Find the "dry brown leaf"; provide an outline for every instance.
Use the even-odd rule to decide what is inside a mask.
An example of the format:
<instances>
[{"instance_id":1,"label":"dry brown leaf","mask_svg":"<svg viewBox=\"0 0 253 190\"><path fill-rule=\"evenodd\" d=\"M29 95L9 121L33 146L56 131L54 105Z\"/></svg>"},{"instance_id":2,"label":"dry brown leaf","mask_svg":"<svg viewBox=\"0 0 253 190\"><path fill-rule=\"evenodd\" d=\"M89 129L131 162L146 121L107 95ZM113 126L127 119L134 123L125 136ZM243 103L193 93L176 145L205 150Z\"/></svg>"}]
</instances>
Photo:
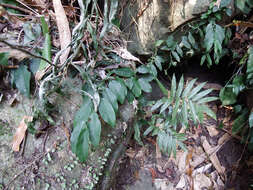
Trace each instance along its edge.
<instances>
[{"instance_id":1,"label":"dry brown leaf","mask_svg":"<svg viewBox=\"0 0 253 190\"><path fill-rule=\"evenodd\" d=\"M125 48L122 47L114 50L118 55L124 59L132 61L136 61L140 63L142 63L138 58L134 56Z\"/></svg>"},{"instance_id":2,"label":"dry brown leaf","mask_svg":"<svg viewBox=\"0 0 253 190\"><path fill-rule=\"evenodd\" d=\"M18 61L22 61L23 59L28 58L31 56L29 55L28 55L18 50L13 49L9 48L0 48L0 53L8 52L9 54L9 58L14 58L18 60Z\"/></svg>"},{"instance_id":3,"label":"dry brown leaf","mask_svg":"<svg viewBox=\"0 0 253 190\"><path fill-rule=\"evenodd\" d=\"M25 122L30 122L34 119L33 118L32 116L24 116L17 129L16 130L14 137L13 136L12 149L14 151L19 151L20 145L25 136L25 135L27 128L27 123Z\"/></svg>"},{"instance_id":4,"label":"dry brown leaf","mask_svg":"<svg viewBox=\"0 0 253 190\"><path fill-rule=\"evenodd\" d=\"M64 9L61 3L61 0L53 0L53 4L55 12L57 26L59 33L61 48L61 50L64 49L70 44L71 40L71 33L69 27L69 23L66 16ZM67 48L62 54L60 58L60 61L62 65L65 61L66 61L70 51L70 48Z\"/></svg>"}]
</instances>

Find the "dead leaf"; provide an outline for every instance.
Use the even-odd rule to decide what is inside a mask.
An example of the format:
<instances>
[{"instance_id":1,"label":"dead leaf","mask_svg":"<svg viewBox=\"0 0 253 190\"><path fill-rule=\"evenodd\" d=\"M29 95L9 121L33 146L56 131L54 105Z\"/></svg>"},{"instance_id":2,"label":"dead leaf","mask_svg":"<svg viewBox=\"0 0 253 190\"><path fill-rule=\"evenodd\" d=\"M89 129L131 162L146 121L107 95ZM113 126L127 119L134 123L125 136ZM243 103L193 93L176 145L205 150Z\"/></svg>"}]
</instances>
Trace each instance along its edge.
<instances>
[{"instance_id":1,"label":"dead leaf","mask_svg":"<svg viewBox=\"0 0 253 190\"><path fill-rule=\"evenodd\" d=\"M61 48L62 51L64 49L70 44L71 40L71 33L69 27L69 23L63 7L61 3L61 0L53 0L53 4L55 12L57 26L59 33ZM60 58L60 63L63 64L67 59L70 51L70 47L63 52Z\"/></svg>"},{"instance_id":2,"label":"dead leaf","mask_svg":"<svg viewBox=\"0 0 253 190\"><path fill-rule=\"evenodd\" d=\"M21 52L21 51L9 48L2 48L4 47L0 48L0 53L8 52L9 54L9 58L14 58L18 60L18 61L22 61L23 59L31 57L29 56L31 55L27 55L26 53Z\"/></svg>"},{"instance_id":3,"label":"dead leaf","mask_svg":"<svg viewBox=\"0 0 253 190\"><path fill-rule=\"evenodd\" d=\"M132 61L136 61L140 63L142 63L138 58L134 56L125 48L121 47L122 48L115 49L114 52L118 54L118 55L124 59Z\"/></svg>"},{"instance_id":4,"label":"dead leaf","mask_svg":"<svg viewBox=\"0 0 253 190\"><path fill-rule=\"evenodd\" d=\"M34 119L33 118L32 116L24 116L17 129L16 130L14 137L13 136L12 149L14 151L19 151L20 145L25 136L25 135L27 128L27 123L25 122L30 122Z\"/></svg>"}]
</instances>

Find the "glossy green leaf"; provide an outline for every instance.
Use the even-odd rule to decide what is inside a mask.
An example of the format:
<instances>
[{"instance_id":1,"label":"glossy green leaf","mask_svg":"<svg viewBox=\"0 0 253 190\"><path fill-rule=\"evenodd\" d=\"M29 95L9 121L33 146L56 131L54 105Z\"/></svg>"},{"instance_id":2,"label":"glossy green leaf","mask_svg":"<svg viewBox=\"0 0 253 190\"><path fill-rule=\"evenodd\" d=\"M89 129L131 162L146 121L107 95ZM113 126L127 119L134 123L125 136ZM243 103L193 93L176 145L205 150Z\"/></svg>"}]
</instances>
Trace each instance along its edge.
<instances>
[{"instance_id":1,"label":"glossy green leaf","mask_svg":"<svg viewBox=\"0 0 253 190\"><path fill-rule=\"evenodd\" d=\"M152 131L154 131L152 130L156 127L153 126L151 126L147 128L143 134L145 136L146 136Z\"/></svg>"},{"instance_id":2,"label":"glossy green leaf","mask_svg":"<svg viewBox=\"0 0 253 190\"><path fill-rule=\"evenodd\" d=\"M119 76L124 77L131 77L135 75L134 71L131 69L126 67L124 68L120 68L113 70L113 74L114 73Z\"/></svg>"},{"instance_id":3,"label":"glossy green leaf","mask_svg":"<svg viewBox=\"0 0 253 190\"><path fill-rule=\"evenodd\" d=\"M158 40L157 42L156 40L155 47L157 47L161 46L164 41L165 40Z\"/></svg>"},{"instance_id":4,"label":"glossy green leaf","mask_svg":"<svg viewBox=\"0 0 253 190\"><path fill-rule=\"evenodd\" d=\"M188 34L188 39L192 46L193 48L195 46L196 42L194 38L191 33L190 31Z\"/></svg>"},{"instance_id":5,"label":"glossy green leaf","mask_svg":"<svg viewBox=\"0 0 253 190\"><path fill-rule=\"evenodd\" d=\"M180 58L177 53L176 51L173 51L171 52L173 57L175 58L177 62L180 62Z\"/></svg>"},{"instance_id":6,"label":"glossy green leaf","mask_svg":"<svg viewBox=\"0 0 253 190\"><path fill-rule=\"evenodd\" d=\"M253 125L253 112L251 112L249 116L249 125L252 129Z\"/></svg>"},{"instance_id":7,"label":"glossy green leaf","mask_svg":"<svg viewBox=\"0 0 253 190\"><path fill-rule=\"evenodd\" d=\"M76 154L80 161L82 162L86 161L87 157L88 157L89 149L89 132L87 128L88 127L86 127L82 129L80 135L79 135L76 147Z\"/></svg>"},{"instance_id":8,"label":"glossy green leaf","mask_svg":"<svg viewBox=\"0 0 253 190\"><path fill-rule=\"evenodd\" d=\"M188 125L188 110L186 101L183 100L182 108L182 112L183 120L184 125Z\"/></svg>"},{"instance_id":9,"label":"glossy green leaf","mask_svg":"<svg viewBox=\"0 0 253 190\"><path fill-rule=\"evenodd\" d=\"M175 103L173 107L172 118L172 125L177 125L177 116L179 109L180 103L180 99L181 98L177 97Z\"/></svg>"},{"instance_id":10,"label":"glossy green leaf","mask_svg":"<svg viewBox=\"0 0 253 190\"><path fill-rule=\"evenodd\" d=\"M171 103L170 99L167 99L163 105L162 106L160 110L160 113L164 112L169 106Z\"/></svg>"},{"instance_id":11,"label":"glossy green leaf","mask_svg":"<svg viewBox=\"0 0 253 190\"><path fill-rule=\"evenodd\" d=\"M188 97L188 99L190 99L194 97L204 86L206 83L207 82L202 82L204 83L201 83L194 88L193 88Z\"/></svg>"},{"instance_id":12,"label":"glossy green leaf","mask_svg":"<svg viewBox=\"0 0 253 190\"><path fill-rule=\"evenodd\" d=\"M100 140L101 128L101 124L98 116L97 113L93 112L90 116L90 119L88 123L89 134L90 140L92 145L96 147L99 145Z\"/></svg>"},{"instance_id":13,"label":"glossy green leaf","mask_svg":"<svg viewBox=\"0 0 253 190\"><path fill-rule=\"evenodd\" d=\"M217 120L216 115L207 105L201 105L202 112L205 113L212 118L216 120Z\"/></svg>"},{"instance_id":14,"label":"glossy green leaf","mask_svg":"<svg viewBox=\"0 0 253 190\"><path fill-rule=\"evenodd\" d=\"M201 104L206 103L220 99L217 97L206 97L204 98L203 98L199 100L198 100L197 104Z\"/></svg>"},{"instance_id":15,"label":"glossy green leaf","mask_svg":"<svg viewBox=\"0 0 253 190\"><path fill-rule=\"evenodd\" d=\"M9 53L7 52L2 52L4 53L0 53L0 65L7 66L8 64Z\"/></svg>"},{"instance_id":16,"label":"glossy green leaf","mask_svg":"<svg viewBox=\"0 0 253 190\"><path fill-rule=\"evenodd\" d=\"M179 98L180 97L183 90L184 84L184 79L183 75L182 75L179 82L177 91L176 92L176 97Z\"/></svg>"},{"instance_id":17,"label":"glossy green leaf","mask_svg":"<svg viewBox=\"0 0 253 190\"><path fill-rule=\"evenodd\" d=\"M160 106L166 102L167 98L163 98L159 100L151 107L151 110L152 112L159 108Z\"/></svg>"},{"instance_id":18,"label":"glossy green leaf","mask_svg":"<svg viewBox=\"0 0 253 190\"><path fill-rule=\"evenodd\" d=\"M199 121L198 117L196 113L195 107L192 101L189 101L189 106L192 117L193 120L196 125L197 121Z\"/></svg>"},{"instance_id":19,"label":"glossy green leaf","mask_svg":"<svg viewBox=\"0 0 253 190\"><path fill-rule=\"evenodd\" d=\"M19 68L13 71L13 82L20 92L26 96L27 97L31 96L30 95L30 85L31 73L27 70L27 66L26 66L22 64L22 65L19 66Z\"/></svg>"},{"instance_id":20,"label":"glossy green leaf","mask_svg":"<svg viewBox=\"0 0 253 190\"><path fill-rule=\"evenodd\" d=\"M191 46L189 42L188 41L187 37L185 35L184 37L183 35L182 40L181 42L183 46L189 49L191 49Z\"/></svg>"},{"instance_id":21,"label":"glossy green leaf","mask_svg":"<svg viewBox=\"0 0 253 190\"><path fill-rule=\"evenodd\" d=\"M166 44L168 48L174 47L173 46L175 43L174 39L172 35L169 35L166 41Z\"/></svg>"},{"instance_id":22,"label":"glossy green leaf","mask_svg":"<svg viewBox=\"0 0 253 190\"><path fill-rule=\"evenodd\" d=\"M145 65L142 65L138 67L136 71L139 73L144 74L150 73L150 69Z\"/></svg>"},{"instance_id":23,"label":"glossy green leaf","mask_svg":"<svg viewBox=\"0 0 253 190\"><path fill-rule=\"evenodd\" d=\"M207 95L212 91L212 89L208 89L206 90L205 90L195 95L192 99L192 101L197 101Z\"/></svg>"},{"instance_id":24,"label":"glossy green leaf","mask_svg":"<svg viewBox=\"0 0 253 190\"><path fill-rule=\"evenodd\" d=\"M117 98L113 92L108 88L106 88L103 94L103 97L110 101L111 104L115 112L115 114L118 110L118 105Z\"/></svg>"},{"instance_id":25,"label":"glossy green leaf","mask_svg":"<svg viewBox=\"0 0 253 190\"><path fill-rule=\"evenodd\" d=\"M201 64L201 67L204 63L206 59L206 55L203 55L201 58L200 66Z\"/></svg>"},{"instance_id":26,"label":"glossy green leaf","mask_svg":"<svg viewBox=\"0 0 253 190\"><path fill-rule=\"evenodd\" d=\"M197 79L194 79L189 82L184 90L183 95L182 93L182 98L184 98L188 96L193 86Z\"/></svg>"},{"instance_id":27,"label":"glossy green leaf","mask_svg":"<svg viewBox=\"0 0 253 190\"><path fill-rule=\"evenodd\" d=\"M149 93L152 91L152 88L148 81L144 80L146 79L141 78L137 80L139 81L138 82L141 88L144 92Z\"/></svg>"},{"instance_id":28,"label":"glossy green leaf","mask_svg":"<svg viewBox=\"0 0 253 190\"><path fill-rule=\"evenodd\" d=\"M71 148L74 153L77 153L77 147L78 139L81 133L81 131L87 128L87 126L86 124L91 113L93 104L92 105L92 101L90 99L86 99L83 103L83 104L80 109L79 109L75 115L74 121L73 124L73 130L71 134L71 140L70 138L71 144Z\"/></svg>"},{"instance_id":29,"label":"glossy green leaf","mask_svg":"<svg viewBox=\"0 0 253 190\"><path fill-rule=\"evenodd\" d=\"M103 120L111 126L114 127L115 125L116 120L116 116L113 108L111 104L108 99L104 98L102 98L100 103L99 106L99 112Z\"/></svg>"},{"instance_id":30,"label":"glossy green leaf","mask_svg":"<svg viewBox=\"0 0 253 190\"><path fill-rule=\"evenodd\" d=\"M142 91L141 87L138 81L134 78L133 80L133 84L132 93L133 93L135 97L139 97L141 95Z\"/></svg>"},{"instance_id":31,"label":"glossy green leaf","mask_svg":"<svg viewBox=\"0 0 253 190\"><path fill-rule=\"evenodd\" d=\"M154 61L156 66L157 66L160 71L162 70L162 64L165 60L160 56L156 56Z\"/></svg>"},{"instance_id":32,"label":"glossy green leaf","mask_svg":"<svg viewBox=\"0 0 253 190\"><path fill-rule=\"evenodd\" d=\"M173 74L171 85L171 87L170 96L172 100L175 98L176 90L176 81L175 74Z\"/></svg>"},{"instance_id":33,"label":"glossy green leaf","mask_svg":"<svg viewBox=\"0 0 253 190\"><path fill-rule=\"evenodd\" d=\"M179 56L182 57L183 57L183 52L180 46L178 44L176 47L176 50Z\"/></svg>"},{"instance_id":34,"label":"glossy green leaf","mask_svg":"<svg viewBox=\"0 0 253 190\"><path fill-rule=\"evenodd\" d=\"M213 24L211 23L209 23L206 28L206 32L205 36L204 43L206 50L206 52L209 52L213 46L214 42L214 33Z\"/></svg>"},{"instance_id":35,"label":"glossy green leaf","mask_svg":"<svg viewBox=\"0 0 253 190\"><path fill-rule=\"evenodd\" d=\"M119 81L113 80L111 81L110 81L108 86L109 86L110 89L115 95L121 104L123 104L127 93L126 87L122 85Z\"/></svg>"}]
</instances>

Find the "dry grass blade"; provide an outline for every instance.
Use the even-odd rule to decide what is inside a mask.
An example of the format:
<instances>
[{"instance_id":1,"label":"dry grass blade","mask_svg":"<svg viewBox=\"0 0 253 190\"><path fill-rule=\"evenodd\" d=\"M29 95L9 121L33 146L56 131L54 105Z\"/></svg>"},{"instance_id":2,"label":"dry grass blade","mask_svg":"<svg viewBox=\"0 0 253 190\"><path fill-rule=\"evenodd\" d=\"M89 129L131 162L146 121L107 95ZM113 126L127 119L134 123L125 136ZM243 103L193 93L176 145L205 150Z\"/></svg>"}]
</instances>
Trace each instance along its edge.
<instances>
[{"instance_id":1,"label":"dry grass blade","mask_svg":"<svg viewBox=\"0 0 253 190\"><path fill-rule=\"evenodd\" d=\"M13 138L12 149L14 151L19 151L20 145L23 140L24 139L27 128L27 123L25 122L30 122L34 119L33 118L32 116L24 116L17 129Z\"/></svg>"},{"instance_id":2,"label":"dry grass blade","mask_svg":"<svg viewBox=\"0 0 253 190\"><path fill-rule=\"evenodd\" d=\"M63 7L61 3L61 0L53 0L53 4L55 12L57 26L59 33L61 48L62 49L64 49L70 44L71 40L71 34L69 26L69 22L68 21ZM70 48L68 48L68 49L64 51L60 58L60 61L62 65L65 61L66 61L70 51Z\"/></svg>"}]
</instances>

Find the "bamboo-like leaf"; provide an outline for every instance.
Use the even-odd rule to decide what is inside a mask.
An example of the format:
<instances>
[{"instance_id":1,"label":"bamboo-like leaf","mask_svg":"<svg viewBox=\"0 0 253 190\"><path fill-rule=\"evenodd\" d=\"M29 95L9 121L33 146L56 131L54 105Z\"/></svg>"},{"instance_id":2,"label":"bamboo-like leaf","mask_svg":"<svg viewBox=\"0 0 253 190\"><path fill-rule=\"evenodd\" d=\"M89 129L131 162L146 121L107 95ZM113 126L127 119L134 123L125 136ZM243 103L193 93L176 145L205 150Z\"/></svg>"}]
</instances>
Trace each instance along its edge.
<instances>
[{"instance_id":1,"label":"bamboo-like leaf","mask_svg":"<svg viewBox=\"0 0 253 190\"><path fill-rule=\"evenodd\" d=\"M194 79L190 81L187 85L183 93L182 98L183 98L187 97L193 86L197 79Z\"/></svg>"},{"instance_id":2,"label":"bamboo-like leaf","mask_svg":"<svg viewBox=\"0 0 253 190\"><path fill-rule=\"evenodd\" d=\"M171 89L170 96L172 100L173 101L175 97L176 91L176 81L175 74L173 74L171 85Z\"/></svg>"},{"instance_id":3,"label":"bamboo-like leaf","mask_svg":"<svg viewBox=\"0 0 253 190\"><path fill-rule=\"evenodd\" d=\"M164 103L166 103L164 102L168 99L167 98L163 98L159 100L155 103L156 104L152 106L151 109L152 112L157 109Z\"/></svg>"},{"instance_id":4,"label":"bamboo-like leaf","mask_svg":"<svg viewBox=\"0 0 253 190\"><path fill-rule=\"evenodd\" d=\"M145 136L146 136L155 128L152 124L152 126L148 127L148 130L147 128L143 134Z\"/></svg>"},{"instance_id":5,"label":"bamboo-like leaf","mask_svg":"<svg viewBox=\"0 0 253 190\"><path fill-rule=\"evenodd\" d=\"M164 112L168 107L171 103L170 99L167 99L165 103L163 105L160 110L160 113Z\"/></svg>"},{"instance_id":6,"label":"bamboo-like leaf","mask_svg":"<svg viewBox=\"0 0 253 190\"><path fill-rule=\"evenodd\" d=\"M217 120L216 115L207 105L202 105L201 108L202 112L205 113L212 118L216 120Z\"/></svg>"},{"instance_id":7,"label":"bamboo-like leaf","mask_svg":"<svg viewBox=\"0 0 253 190\"><path fill-rule=\"evenodd\" d=\"M206 83L207 82L204 82L200 84L194 88L193 89L190 93L188 97L188 99L191 99L193 97L203 88Z\"/></svg>"},{"instance_id":8,"label":"bamboo-like leaf","mask_svg":"<svg viewBox=\"0 0 253 190\"><path fill-rule=\"evenodd\" d=\"M198 100L197 104L201 104L206 103L220 99L217 97L206 97L204 98L203 98L199 100Z\"/></svg>"},{"instance_id":9,"label":"bamboo-like leaf","mask_svg":"<svg viewBox=\"0 0 253 190\"><path fill-rule=\"evenodd\" d=\"M198 119L199 120L197 115L196 112L195 107L192 101L189 101L189 104L190 110L194 123L197 123Z\"/></svg>"},{"instance_id":10,"label":"bamboo-like leaf","mask_svg":"<svg viewBox=\"0 0 253 190\"><path fill-rule=\"evenodd\" d=\"M183 100L182 109L182 111L183 121L185 125L188 125L188 111L186 101Z\"/></svg>"},{"instance_id":11,"label":"bamboo-like leaf","mask_svg":"<svg viewBox=\"0 0 253 190\"><path fill-rule=\"evenodd\" d=\"M180 104L180 99L181 98L177 97L175 103L174 107L173 105L172 119L172 125L176 125L177 123L177 118L176 118Z\"/></svg>"},{"instance_id":12,"label":"bamboo-like leaf","mask_svg":"<svg viewBox=\"0 0 253 190\"><path fill-rule=\"evenodd\" d=\"M176 98L180 97L183 89L184 83L184 78L182 74L182 78L181 76L178 86L178 88L176 94Z\"/></svg>"},{"instance_id":13,"label":"bamboo-like leaf","mask_svg":"<svg viewBox=\"0 0 253 190\"><path fill-rule=\"evenodd\" d=\"M208 94L212 91L212 89L209 89L205 90L195 95L192 99L192 101L196 101L200 99Z\"/></svg>"},{"instance_id":14,"label":"bamboo-like leaf","mask_svg":"<svg viewBox=\"0 0 253 190\"><path fill-rule=\"evenodd\" d=\"M232 133L235 134L239 132L247 123L247 118L248 120L247 115L247 111L244 110L242 114L237 117L234 122L232 128Z\"/></svg>"}]
</instances>

